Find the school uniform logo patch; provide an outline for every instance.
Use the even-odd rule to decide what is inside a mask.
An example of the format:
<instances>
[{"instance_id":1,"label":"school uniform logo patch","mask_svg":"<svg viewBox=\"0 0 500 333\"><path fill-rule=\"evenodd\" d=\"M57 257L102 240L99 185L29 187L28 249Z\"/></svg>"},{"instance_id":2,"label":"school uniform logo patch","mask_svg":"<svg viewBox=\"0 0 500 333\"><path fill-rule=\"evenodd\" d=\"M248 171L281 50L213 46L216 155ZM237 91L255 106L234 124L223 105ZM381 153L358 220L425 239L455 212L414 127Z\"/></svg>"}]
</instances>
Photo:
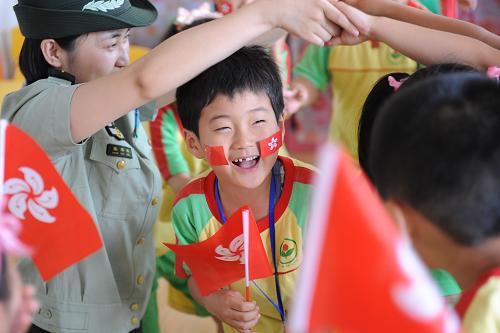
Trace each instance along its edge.
<instances>
[{"instance_id":1,"label":"school uniform logo patch","mask_svg":"<svg viewBox=\"0 0 500 333\"><path fill-rule=\"evenodd\" d=\"M297 258L298 251L297 250L297 244L294 240L287 238L285 238L282 242L280 246L280 264L284 266L289 266L295 262Z\"/></svg>"}]
</instances>

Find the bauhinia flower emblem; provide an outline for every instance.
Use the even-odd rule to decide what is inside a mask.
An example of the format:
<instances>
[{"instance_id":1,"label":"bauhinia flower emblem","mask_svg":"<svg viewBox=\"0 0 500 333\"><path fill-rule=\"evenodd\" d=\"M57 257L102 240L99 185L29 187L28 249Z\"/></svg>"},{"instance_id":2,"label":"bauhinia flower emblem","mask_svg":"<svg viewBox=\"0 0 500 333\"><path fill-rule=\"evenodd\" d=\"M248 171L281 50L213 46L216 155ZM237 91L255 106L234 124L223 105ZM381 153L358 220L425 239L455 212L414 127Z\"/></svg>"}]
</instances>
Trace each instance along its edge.
<instances>
[{"instance_id":1,"label":"bauhinia flower emblem","mask_svg":"<svg viewBox=\"0 0 500 333\"><path fill-rule=\"evenodd\" d=\"M243 233L232 240L228 248L224 248L222 245L218 245L215 250L216 254L219 255L214 258L224 261L238 261L242 264L244 264L244 242Z\"/></svg>"},{"instance_id":2,"label":"bauhinia flower emblem","mask_svg":"<svg viewBox=\"0 0 500 333\"><path fill-rule=\"evenodd\" d=\"M44 182L41 176L34 170L28 167L20 167L19 170L24 174L24 179L14 178L7 180L4 186L4 193L11 196L8 201L8 208L11 214L15 216L21 220L25 220L25 214L27 209L35 219L41 222L48 223L52 223L56 221L55 217L50 214L48 210L56 208L59 202L59 198L57 190L53 187L49 190L44 190Z\"/></svg>"},{"instance_id":3,"label":"bauhinia flower emblem","mask_svg":"<svg viewBox=\"0 0 500 333\"><path fill-rule=\"evenodd\" d=\"M268 143L269 148L271 151L275 149L276 148L277 148L278 139L274 137L270 140L272 141Z\"/></svg>"}]
</instances>

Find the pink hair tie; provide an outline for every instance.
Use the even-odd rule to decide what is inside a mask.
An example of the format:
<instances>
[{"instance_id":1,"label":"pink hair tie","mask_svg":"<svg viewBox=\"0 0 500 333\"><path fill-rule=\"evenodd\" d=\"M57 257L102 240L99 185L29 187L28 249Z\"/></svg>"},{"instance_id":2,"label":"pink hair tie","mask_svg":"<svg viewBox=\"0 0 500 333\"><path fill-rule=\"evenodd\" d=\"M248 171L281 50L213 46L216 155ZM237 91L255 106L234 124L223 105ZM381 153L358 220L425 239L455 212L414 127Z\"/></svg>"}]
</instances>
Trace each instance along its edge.
<instances>
[{"instance_id":1,"label":"pink hair tie","mask_svg":"<svg viewBox=\"0 0 500 333\"><path fill-rule=\"evenodd\" d=\"M500 79L500 67L494 66L490 66L492 67L489 67L486 73L488 77L492 79L496 79L498 82Z\"/></svg>"},{"instance_id":2,"label":"pink hair tie","mask_svg":"<svg viewBox=\"0 0 500 333\"><path fill-rule=\"evenodd\" d=\"M398 91L403 83L409 78L404 78L399 81L392 76L389 76L388 79L389 86L393 87L394 89L394 91Z\"/></svg>"}]
</instances>

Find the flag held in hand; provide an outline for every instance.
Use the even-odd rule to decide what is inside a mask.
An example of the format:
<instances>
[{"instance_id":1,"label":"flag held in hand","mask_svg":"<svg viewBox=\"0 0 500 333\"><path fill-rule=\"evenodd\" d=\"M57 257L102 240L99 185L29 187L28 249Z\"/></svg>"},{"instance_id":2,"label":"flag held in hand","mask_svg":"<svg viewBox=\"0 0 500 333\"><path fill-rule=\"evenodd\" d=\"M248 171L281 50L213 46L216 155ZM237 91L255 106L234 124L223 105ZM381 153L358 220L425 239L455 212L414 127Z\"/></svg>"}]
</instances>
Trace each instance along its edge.
<instances>
[{"instance_id":1,"label":"flag held in hand","mask_svg":"<svg viewBox=\"0 0 500 333\"><path fill-rule=\"evenodd\" d=\"M243 225L242 214L245 210L249 211L248 254L248 274L250 280L270 277L273 273L261 239L259 230L249 206L244 206L234 213L218 231L211 237L201 242L188 245L164 244L176 253L176 260L181 260L186 263L202 295L206 295L241 279L245 278L245 264Z\"/></svg>"}]
</instances>

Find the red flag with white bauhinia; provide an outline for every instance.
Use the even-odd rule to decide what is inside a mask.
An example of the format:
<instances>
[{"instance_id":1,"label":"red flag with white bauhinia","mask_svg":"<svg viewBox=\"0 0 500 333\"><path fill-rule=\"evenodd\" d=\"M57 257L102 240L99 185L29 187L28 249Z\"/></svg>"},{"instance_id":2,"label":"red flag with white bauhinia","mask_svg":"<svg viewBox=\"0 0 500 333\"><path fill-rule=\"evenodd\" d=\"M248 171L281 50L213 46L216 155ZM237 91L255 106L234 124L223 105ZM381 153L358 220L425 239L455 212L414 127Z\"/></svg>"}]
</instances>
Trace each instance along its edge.
<instances>
[{"instance_id":1,"label":"red flag with white bauhinia","mask_svg":"<svg viewBox=\"0 0 500 333\"><path fill-rule=\"evenodd\" d=\"M271 155L275 153L279 150L282 145L282 141L283 135L281 130L279 130L271 136L260 141L259 142L260 153L260 157L265 157Z\"/></svg>"},{"instance_id":2,"label":"red flag with white bauhinia","mask_svg":"<svg viewBox=\"0 0 500 333\"><path fill-rule=\"evenodd\" d=\"M5 200L7 210L21 221L22 227L19 237L22 242L30 247L33 260L39 271L42 278L46 281L70 266L102 248L102 240L92 218L74 196L44 152L33 139L19 129L5 121L0 120L0 185L0 201Z\"/></svg>"},{"instance_id":3,"label":"red flag with white bauhinia","mask_svg":"<svg viewBox=\"0 0 500 333\"><path fill-rule=\"evenodd\" d=\"M196 284L202 295L207 295L234 282L245 278L245 261L242 211L249 211L248 250L248 267L249 279L252 280L269 277L273 274L270 264L261 239L259 230L249 206L244 206L234 213L214 235L204 241L187 245L164 244L176 253L176 260L183 260L189 268Z\"/></svg>"},{"instance_id":4,"label":"red flag with white bauhinia","mask_svg":"<svg viewBox=\"0 0 500 333\"><path fill-rule=\"evenodd\" d=\"M289 317L290 333L321 331L386 333L390 332L419 333L458 333L460 329L456 315L449 310L420 260L405 237L400 234L374 191L348 156L332 146L328 146L321 154L320 175L317 180L306 238L305 255L292 310Z\"/></svg>"}]
</instances>

